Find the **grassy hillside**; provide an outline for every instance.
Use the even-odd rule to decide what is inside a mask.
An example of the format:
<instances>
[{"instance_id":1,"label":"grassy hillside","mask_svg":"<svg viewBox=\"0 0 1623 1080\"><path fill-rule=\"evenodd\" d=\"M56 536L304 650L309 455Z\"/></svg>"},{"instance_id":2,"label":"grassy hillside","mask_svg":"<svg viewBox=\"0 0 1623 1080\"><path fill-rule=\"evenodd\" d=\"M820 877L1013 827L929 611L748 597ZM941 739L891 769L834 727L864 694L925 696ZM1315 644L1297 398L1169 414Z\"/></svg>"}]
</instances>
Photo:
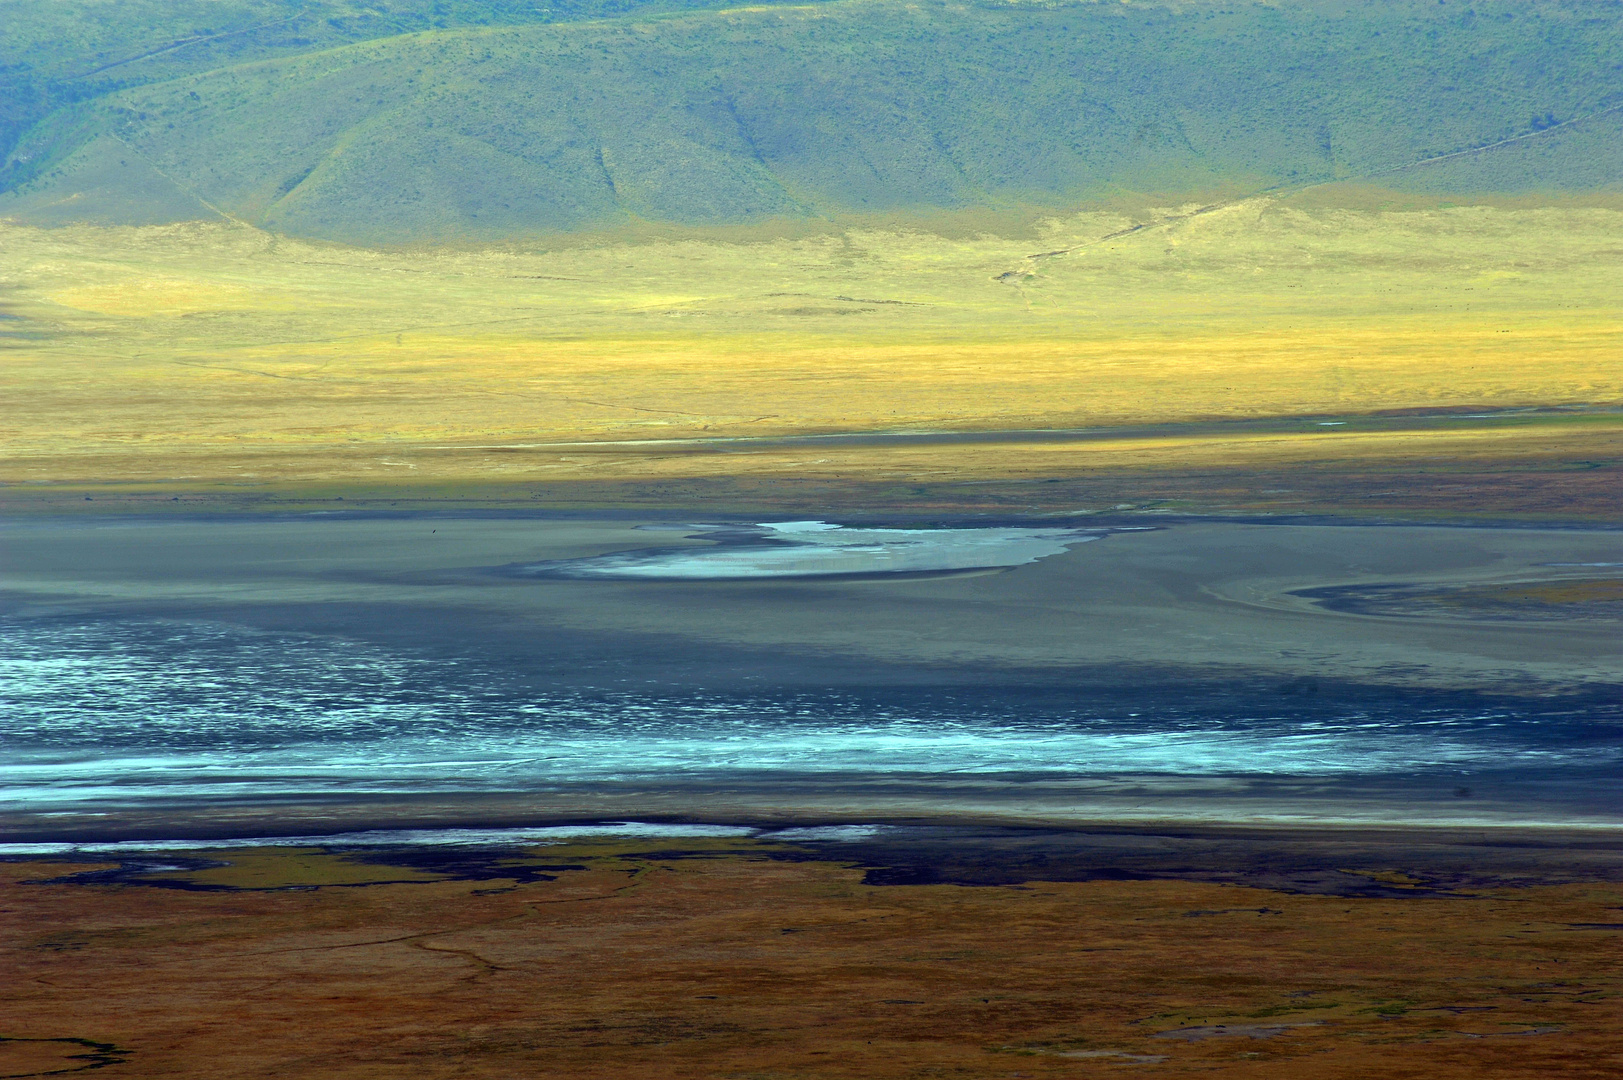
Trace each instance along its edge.
<instances>
[{"instance_id":1,"label":"grassy hillside","mask_svg":"<svg viewBox=\"0 0 1623 1080\"><path fill-rule=\"evenodd\" d=\"M682 11L667 6L545 24L503 5L398 5L381 15L331 17L293 42L291 26L314 27L311 15L142 60L152 80L100 92L67 107L35 108L15 147L0 215L27 221L156 221L227 216L285 233L358 242L493 238L635 221L718 223L989 205L1059 205L1120 192L1234 193L1368 176L1390 186L1453 191L1582 191L1623 188L1623 4L1601 0L1372 0L1363 4L905 3L900 0L831 0L823 4ZM269 22L285 7L244 2L219 8L238 23ZM102 61L111 46L87 36L75 55ZM42 15L11 41L50 36ZM150 33L129 52L159 45ZM6 0L15 11L49 8Z\"/></svg>"},{"instance_id":2,"label":"grassy hillside","mask_svg":"<svg viewBox=\"0 0 1623 1080\"><path fill-rule=\"evenodd\" d=\"M539 24L708 6L700 0L553 0L545 5L518 0L372 0L364 4L333 0L15 0L0 0L0 183L0 190L15 188L54 166L85 132L73 128L86 117L85 105L115 92L248 62L311 53L350 43L419 32L470 27ZM14 154L22 137L47 119L52 122L29 150Z\"/></svg>"}]
</instances>

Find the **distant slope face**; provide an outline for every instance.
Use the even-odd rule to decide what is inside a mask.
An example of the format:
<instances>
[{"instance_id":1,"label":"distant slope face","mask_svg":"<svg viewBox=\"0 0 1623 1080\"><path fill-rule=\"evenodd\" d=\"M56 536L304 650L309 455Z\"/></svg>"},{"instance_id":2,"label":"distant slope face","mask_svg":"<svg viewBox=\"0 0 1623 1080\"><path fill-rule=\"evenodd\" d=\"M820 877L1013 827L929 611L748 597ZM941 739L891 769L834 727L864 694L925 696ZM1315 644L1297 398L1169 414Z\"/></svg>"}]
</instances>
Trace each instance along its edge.
<instances>
[{"instance_id":1,"label":"distant slope face","mask_svg":"<svg viewBox=\"0 0 1623 1080\"><path fill-rule=\"evenodd\" d=\"M815 4L700 10L676 6L578 9L572 22L507 3L445 5L441 28L421 12L347 24L335 15L301 37L287 32L311 7L226 5L244 29L168 37L146 25L124 62L102 42L77 59L53 44L47 71L29 66L30 46L7 34L11 85L35 97L9 105L12 126L0 217L142 223L221 214L292 234L359 242L489 238L642 219L699 224L1006 203L1062 203L1118 191L1197 193L1366 177L1391 185L1466 192L1623 189L1623 4L1612 0L1371 0L1359 3L1034 3L829 0ZM0 16L39 36L50 21L17 19L56 0L0 0ZM150 22L183 5L134 6ZM78 20L101 19L102 5L78 8Z\"/></svg>"}]
</instances>

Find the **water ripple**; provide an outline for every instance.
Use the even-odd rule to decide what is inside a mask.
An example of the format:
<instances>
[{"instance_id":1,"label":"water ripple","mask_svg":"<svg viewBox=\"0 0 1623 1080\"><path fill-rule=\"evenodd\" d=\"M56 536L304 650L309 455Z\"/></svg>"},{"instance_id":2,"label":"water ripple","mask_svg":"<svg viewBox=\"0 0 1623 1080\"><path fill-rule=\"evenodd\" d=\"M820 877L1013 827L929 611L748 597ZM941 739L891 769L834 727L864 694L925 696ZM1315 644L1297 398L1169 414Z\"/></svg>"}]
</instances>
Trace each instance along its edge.
<instances>
[{"instance_id":1,"label":"water ripple","mask_svg":"<svg viewBox=\"0 0 1623 1080\"><path fill-rule=\"evenodd\" d=\"M59 621L0 619L0 805L11 809L177 797L531 790L581 782L773 773L819 776L890 774L927 777L1145 774L1331 776L1606 767L1622 760L1614 727L1570 719L1558 723L1508 710L1329 708L1307 715L1267 715L1220 709L1102 714L1077 696L872 689L782 693L647 693L569 688L541 690L471 660L402 655L356 642L160 620Z\"/></svg>"}]
</instances>

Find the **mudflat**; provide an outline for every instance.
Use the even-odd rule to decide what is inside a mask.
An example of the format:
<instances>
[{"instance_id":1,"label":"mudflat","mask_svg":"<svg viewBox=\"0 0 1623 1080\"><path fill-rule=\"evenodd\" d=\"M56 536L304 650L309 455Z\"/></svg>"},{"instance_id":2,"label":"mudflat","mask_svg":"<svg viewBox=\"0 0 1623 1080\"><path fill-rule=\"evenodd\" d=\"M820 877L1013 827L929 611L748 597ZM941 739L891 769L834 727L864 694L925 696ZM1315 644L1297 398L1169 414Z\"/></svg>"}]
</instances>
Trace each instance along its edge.
<instances>
[{"instance_id":1,"label":"mudflat","mask_svg":"<svg viewBox=\"0 0 1623 1080\"><path fill-rule=\"evenodd\" d=\"M710 548L714 541L676 521L625 516L410 515L175 519L37 519L14 522L1 531L7 607L14 615L40 617L66 612L164 615L518 657L566 680L591 657L637 656L641 678L705 682L749 677L782 684L903 679L968 681L989 673L1047 679L1153 670L1194 679L1220 674L1272 679L1331 679L1378 685L1552 693L1614 685L1623 671L1615 583L1623 577L1623 534L1616 530L1287 524L1136 518L1134 531L1112 531L1093 519L1039 519L1032 524L1107 534L1031 564L986 573L694 582L535 579L501 572L514 565L649 549ZM1516 602L1472 603L1477 595L1509 596Z\"/></svg>"},{"instance_id":2,"label":"mudflat","mask_svg":"<svg viewBox=\"0 0 1623 1080\"><path fill-rule=\"evenodd\" d=\"M620 515L423 514L27 519L0 530L6 564L5 619L19 640L56 641L61 627L145 626L169 641L139 672L84 690L103 662L93 650L73 692L85 719L57 732L46 714L21 725L1 825L14 840L250 837L398 827L519 826L584 820L1084 822L1616 827L1619 797L1613 752L1622 661L1616 598L1623 534L1610 530L1256 523L1147 517L933 522L1074 530L1081 543L1022 565L965 572L694 580L574 578L559 570L688 552L681 566L750 534L744 526ZM282 666L260 670L207 643L242 631L241 647ZM403 696L376 671L422 671L433 685ZM367 732L331 740L330 696ZM301 663L330 673L292 698L279 697ZM174 683L175 690L126 701L129 688ZM249 755L247 768L215 755L222 745ZM238 696L209 688L247 678ZM185 721L194 698L215 710Z\"/></svg>"}]
</instances>

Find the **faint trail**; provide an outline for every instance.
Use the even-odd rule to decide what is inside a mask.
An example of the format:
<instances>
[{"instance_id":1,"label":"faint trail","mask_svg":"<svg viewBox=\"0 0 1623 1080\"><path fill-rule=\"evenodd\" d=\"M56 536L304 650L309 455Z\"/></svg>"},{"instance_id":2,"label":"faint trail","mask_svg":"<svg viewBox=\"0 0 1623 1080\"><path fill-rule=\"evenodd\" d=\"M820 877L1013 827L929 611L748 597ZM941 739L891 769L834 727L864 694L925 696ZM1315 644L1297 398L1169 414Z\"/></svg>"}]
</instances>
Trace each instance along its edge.
<instances>
[{"instance_id":1,"label":"faint trail","mask_svg":"<svg viewBox=\"0 0 1623 1080\"><path fill-rule=\"evenodd\" d=\"M541 906L587 902L611 899L642 886L642 876L651 868L645 865L638 865L632 872L633 880L606 893L574 897L525 901L526 910L503 918L452 929L425 931L388 938L320 945L302 946L224 954L228 957L278 955L307 952L324 952L403 943L426 951L465 956L493 971L510 970L469 950L453 948L437 948L425 943L435 938L495 927L536 917L535 909ZM386 882L385 884L418 884L414 882Z\"/></svg>"},{"instance_id":2,"label":"faint trail","mask_svg":"<svg viewBox=\"0 0 1623 1080\"><path fill-rule=\"evenodd\" d=\"M1023 258L1023 263L1034 263L1038 260L1063 256L1101 243L1168 225L1237 205L1258 197L1260 193L1227 202L1203 206L1195 210L1138 224L1062 248L1028 255ZM996 276L992 280L1018 286L1018 282L1035 274L1036 270L1025 267L1020 267Z\"/></svg>"},{"instance_id":3,"label":"faint trail","mask_svg":"<svg viewBox=\"0 0 1623 1080\"><path fill-rule=\"evenodd\" d=\"M1365 174L1355 179L1365 179L1419 167L1437 162L1469 156L1526 140L1537 138L1568 127L1617 112L1623 111L1623 103L1541 129L1508 138L1483 146L1452 152Z\"/></svg>"},{"instance_id":4,"label":"faint trail","mask_svg":"<svg viewBox=\"0 0 1623 1080\"><path fill-rule=\"evenodd\" d=\"M176 51L194 44L227 38L294 21L308 14L310 9L305 8L287 17L241 29L213 35L199 36L175 42L163 47L132 57L112 62L76 76L68 76L68 81L82 80L112 69Z\"/></svg>"},{"instance_id":5,"label":"faint trail","mask_svg":"<svg viewBox=\"0 0 1623 1080\"><path fill-rule=\"evenodd\" d=\"M157 165L146 155L120 136L113 134L111 137L120 143L133 155L139 158L154 171L204 206L224 219L240 226L256 232L262 232L258 228L215 205L204 197L189 185L181 181Z\"/></svg>"},{"instance_id":6,"label":"faint trail","mask_svg":"<svg viewBox=\"0 0 1623 1080\"><path fill-rule=\"evenodd\" d=\"M226 954L226 957L264 955L279 955L306 952L331 951L413 941L419 938L458 931L440 931L406 935L385 939L380 939L315 946L304 946Z\"/></svg>"},{"instance_id":7,"label":"faint trail","mask_svg":"<svg viewBox=\"0 0 1623 1080\"><path fill-rule=\"evenodd\" d=\"M440 948L427 944L425 940L415 940L408 942L411 946L427 952L459 956L466 958L482 969L469 974L462 981L474 981L483 976L514 969L497 964L470 949Z\"/></svg>"},{"instance_id":8,"label":"faint trail","mask_svg":"<svg viewBox=\"0 0 1623 1080\"><path fill-rule=\"evenodd\" d=\"M1439 162L1467 157L1524 141L1539 138L1572 126L1623 111L1623 103L1546 127L1480 146L1433 156L1352 176L1268 187L1248 195L1135 225L1065 247L1024 256L1020 266L995 276L992 280L1023 290L1021 282L1037 274L1033 264L1039 260L1063 256L1116 239L1174 224L1260 198L1276 198L1334 184L1371 179L1422 167Z\"/></svg>"}]
</instances>

